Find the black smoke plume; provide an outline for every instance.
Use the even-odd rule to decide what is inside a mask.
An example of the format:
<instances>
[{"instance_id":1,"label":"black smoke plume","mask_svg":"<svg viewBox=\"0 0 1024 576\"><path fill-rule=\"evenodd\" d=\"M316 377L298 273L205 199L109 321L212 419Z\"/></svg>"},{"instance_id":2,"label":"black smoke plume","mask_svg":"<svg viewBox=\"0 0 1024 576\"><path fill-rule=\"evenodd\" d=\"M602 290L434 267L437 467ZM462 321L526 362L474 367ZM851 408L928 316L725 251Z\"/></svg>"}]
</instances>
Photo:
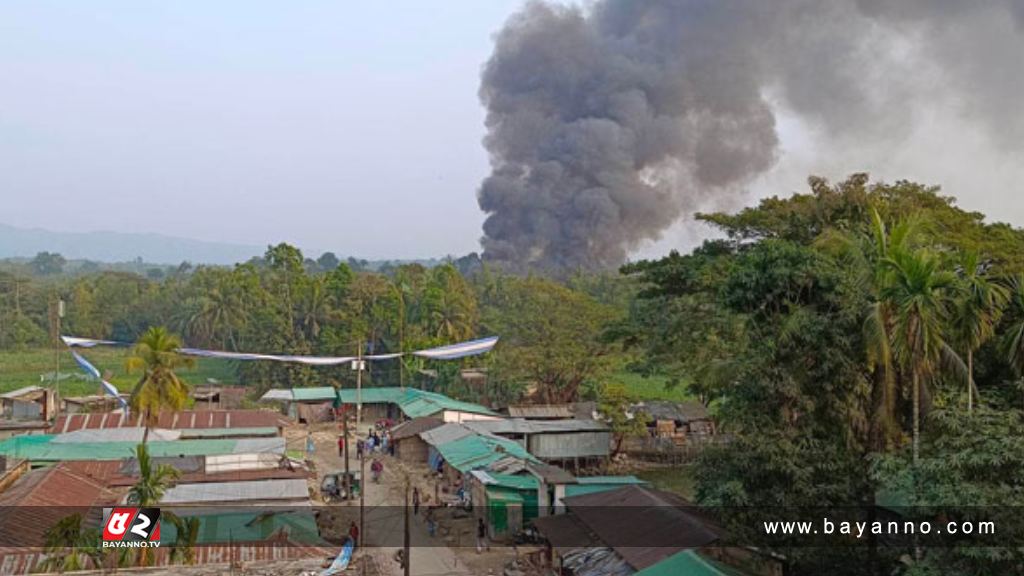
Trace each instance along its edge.
<instances>
[{"instance_id":1,"label":"black smoke plume","mask_svg":"<svg viewBox=\"0 0 1024 576\"><path fill-rule=\"evenodd\" d=\"M484 67L480 95L487 112L485 143L493 169L479 189L479 205L487 215L482 242L486 258L519 270L603 269L621 264L630 252L700 205L727 206L754 178L771 168L779 155L776 116L778 104L853 146L901 138L913 126L916 103L936 96L937 86L960 105L958 112L977 117L996 138L1011 141L1021 135L1020 98L1024 84L1024 43L1019 29L1024 1L882 0L599 0L584 7L531 1L496 34L494 53Z\"/></svg>"}]
</instances>

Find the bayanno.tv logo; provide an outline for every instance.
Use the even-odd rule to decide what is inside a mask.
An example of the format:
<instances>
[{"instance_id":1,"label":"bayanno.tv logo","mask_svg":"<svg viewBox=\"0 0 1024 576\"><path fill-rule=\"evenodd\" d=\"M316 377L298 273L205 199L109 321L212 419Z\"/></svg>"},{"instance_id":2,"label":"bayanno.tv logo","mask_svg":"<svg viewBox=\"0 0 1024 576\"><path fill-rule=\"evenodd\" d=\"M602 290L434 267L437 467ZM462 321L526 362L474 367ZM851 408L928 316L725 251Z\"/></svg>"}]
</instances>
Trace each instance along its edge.
<instances>
[{"instance_id":1,"label":"bayanno.tv logo","mask_svg":"<svg viewBox=\"0 0 1024 576\"><path fill-rule=\"evenodd\" d=\"M154 548L160 546L160 508L118 507L116 508L104 508L104 516L102 540L102 548Z\"/></svg>"}]
</instances>

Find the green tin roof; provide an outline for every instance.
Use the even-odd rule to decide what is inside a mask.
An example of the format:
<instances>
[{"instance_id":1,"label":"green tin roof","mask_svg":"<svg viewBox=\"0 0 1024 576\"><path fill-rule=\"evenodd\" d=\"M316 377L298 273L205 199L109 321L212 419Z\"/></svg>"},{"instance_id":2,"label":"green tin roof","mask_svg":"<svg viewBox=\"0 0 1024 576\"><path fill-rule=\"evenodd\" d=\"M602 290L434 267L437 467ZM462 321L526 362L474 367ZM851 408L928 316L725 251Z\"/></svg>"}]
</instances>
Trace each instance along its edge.
<instances>
[{"instance_id":1,"label":"green tin roof","mask_svg":"<svg viewBox=\"0 0 1024 576\"><path fill-rule=\"evenodd\" d=\"M495 484L491 484L487 485L523 491L536 491L538 488L538 480L532 476L522 476L503 474L487 473L491 478L495 480Z\"/></svg>"},{"instance_id":2,"label":"green tin roof","mask_svg":"<svg viewBox=\"0 0 1024 576\"><path fill-rule=\"evenodd\" d=\"M637 572L632 576L674 576L678 575L697 576L743 576L742 572L712 560L705 558L693 550L684 550L658 563Z\"/></svg>"},{"instance_id":3,"label":"green tin roof","mask_svg":"<svg viewBox=\"0 0 1024 576\"><path fill-rule=\"evenodd\" d=\"M184 429L180 430L182 438L214 438L237 437L278 436L278 429L274 427L240 427L238 428L208 428Z\"/></svg>"},{"instance_id":4,"label":"green tin roof","mask_svg":"<svg viewBox=\"0 0 1024 576\"><path fill-rule=\"evenodd\" d=\"M456 400L441 394L409 388L389 387L365 387L358 395L356 389L346 388L339 390L342 402L348 404L356 403L359 395L362 403L390 403L398 405L405 415L410 418L433 415L443 410L450 410L489 415L497 415L494 412L478 404ZM292 388L293 401L333 401L337 391L332 387L315 387L313 388Z\"/></svg>"},{"instance_id":5,"label":"green tin roof","mask_svg":"<svg viewBox=\"0 0 1024 576\"><path fill-rule=\"evenodd\" d=\"M471 435L440 445L436 447L447 464L464 473L474 469L484 467L491 463L506 457L511 456L526 460L538 462L536 458L528 453L521 445L511 440L496 437L477 435Z\"/></svg>"},{"instance_id":6,"label":"green tin roof","mask_svg":"<svg viewBox=\"0 0 1024 576\"><path fill-rule=\"evenodd\" d=\"M591 476L587 477L583 476L577 477L577 484L613 484L617 485L640 484L648 484L648 482L631 475L623 475L619 476Z\"/></svg>"},{"instance_id":7,"label":"green tin roof","mask_svg":"<svg viewBox=\"0 0 1024 576\"><path fill-rule=\"evenodd\" d=\"M605 476L577 477L577 483L566 485L566 496L569 497L608 491L616 489L626 485L647 485L649 483L634 476L628 475L623 476Z\"/></svg>"},{"instance_id":8,"label":"green tin roof","mask_svg":"<svg viewBox=\"0 0 1024 576\"><path fill-rule=\"evenodd\" d=\"M33 435L13 437L0 442L0 453L8 456L36 461L93 460L117 460L135 457L136 442L94 442L72 443L52 443L53 435ZM233 454L238 440L230 439L202 440L153 441L147 444L151 457L213 455Z\"/></svg>"},{"instance_id":9,"label":"green tin roof","mask_svg":"<svg viewBox=\"0 0 1024 576\"><path fill-rule=\"evenodd\" d=\"M200 520L197 544L225 544L231 542L252 542L266 540L283 531L288 532L290 542L311 545L323 545L316 522L311 510L268 514L261 514L250 512L239 512L195 515ZM177 537L176 529L173 523L165 519L161 524L161 539L164 543L173 544Z\"/></svg>"}]
</instances>

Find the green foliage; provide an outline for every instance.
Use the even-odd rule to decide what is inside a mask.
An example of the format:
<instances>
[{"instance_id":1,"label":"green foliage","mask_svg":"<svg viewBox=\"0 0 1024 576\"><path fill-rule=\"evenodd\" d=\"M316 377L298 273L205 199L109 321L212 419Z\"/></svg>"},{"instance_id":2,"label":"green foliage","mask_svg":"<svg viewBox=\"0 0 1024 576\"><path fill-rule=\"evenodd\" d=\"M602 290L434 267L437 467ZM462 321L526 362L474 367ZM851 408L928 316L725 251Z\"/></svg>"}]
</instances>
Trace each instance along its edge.
<instances>
[{"instance_id":1,"label":"green foliage","mask_svg":"<svg viewBox=\"0 0 1024 576\"><path fill-rule=\"evenodd\" d=\"M166 490L173 486L174 482L179 476L179 471L170 465L162 464L154 467L145 444L139 444L136 448L136 455L140 471L138 480L130 489L128 495L128 502L134 506L149 507L158 505L163 497Z\"/></svg>"},{"instance_id":2,"label":"green foliage","mask_svg":"<svg viewBox=\"0 0 1024 576\"><path fill-rule=\"evenodd\" d=\"M924 510L941 509L955 515L952 520L996 521L997 539L980 546L976 543L964 543L953 547L928 549L910 573L929 573L959 576L978 574L1016 574L1024 560L1024 551L1012 545L1012 535L1019 534L1020 524L1017 511L1024 503L1024 480L1018 472L1024 465L1024 413L1017 410L995 411L982 407L971 414L958 410L937 410L930 417L930 432L922 446L919 464L914 467L902 453L874 457L872 473L877 482L891 493L900 494L905 506Z\"/></svg>"},{"instance_id":3,"label":"green foliage","mask_svg":"<svg viewBox=\"0 0 1024 576\"><path fill-rule=\"evenodd\" d=\"M610 383L603 386L598 397L597 410L602 420L608 424L614 439L615 446L612 454L619 454L623 441L628 437L637 437L645 435L650 418L646 413L641 412L631 413L630 408L632 404L636 402L636 398L630 395L622 384Z\"/></svg>"},{"instance_id":4,"label":"green foliage","mask_svg":"<svg viewBox=\"0 0 1024 576\"><path fill-rule=\"evenodd\" d=\"M195 547L198 541L200 528L200 518L195 516L183 518L169 511L163 516L175 526L176 538L170 556L170 561L190 565L195 564Z\"/></svg>"},{"instance_id":5,"label":"green foliage","mask_svg":"<svg viewBox=\"0 0 1024 576\"><path fill-rule=\"evenodd\" d=\"M598 338L602 326L615 318L615 311L590 297L550 280L532 277L528 278L503 277L482 288L483 323L489 333L501 334L503 345L493 366L502 379L537 387L536 396L544 402L561 403L576 400L580 390L587 382L599 380L610 366L609 347Z\"/></svg>"},{"instance_id":6,"label":"green foliage","mask_svg":"<svg viewBox=\"0 0 1024 576\"><path fill-rule=\"evenodd\" d=\"M142 371L142 376L132 392L129 403L132 410L144 415L146 425L145 442L150 428L155 425L162 410L181 411L189 400L189 387L178 376L175 372L179 367L190 366L195 362L190 358L179 354L178 349L182 347L181 340L161 327L152 327L142 336L133 348L132 354L125 362L127 372Z\"/></svg>"},{"instance_id":7,"label":"green foliage","mask_svg":"<svg viewBox=\"0 0 1024 576\"><path fill-rule=\"evenodd\" d=\"M56 524L48 529L45 534L44 551L47 556L41 567L45 570L61 573L67 571L77 571L102 566L103 551L100 547L100 534L96 529L85 527L81 513L76 513L62 519Z\"/></svg>"}]
</instances>

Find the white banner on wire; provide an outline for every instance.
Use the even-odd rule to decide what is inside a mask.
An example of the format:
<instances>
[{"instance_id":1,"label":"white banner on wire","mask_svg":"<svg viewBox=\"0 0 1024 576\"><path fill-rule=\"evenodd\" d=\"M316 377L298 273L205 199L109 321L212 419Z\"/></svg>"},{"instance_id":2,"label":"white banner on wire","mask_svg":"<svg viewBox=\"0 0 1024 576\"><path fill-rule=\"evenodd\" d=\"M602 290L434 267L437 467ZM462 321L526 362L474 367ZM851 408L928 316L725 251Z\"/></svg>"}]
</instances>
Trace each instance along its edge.
<instances>
[{"instance_id":1,"label":"white banner on wire","mask_svg":"<svg viewBox=\"0 0 1024 576\"><path fill-rule=\"evenodd\" d=\"M76 352L72 351L72 354L76 362L86 373L95 378L99 379L105 392L110 395L118 399L123 407L127 407L127 403L114 385L103 379L101 374L97 368Z\"/></svg>"},{"instance_id":2,"label":"white banner on wire","mask_svg":"<svg viewBox=\"0 0 1024 576\"><path fill-rule=\"evenodd\" d=\"M278 355L221 351L192 348L182 348L177 351L184 355L198 357L245 361L255 361L259 360L297 363L318 366L327 366L347 364L358 358L354 356L337 357L323 356ZM491 337L434 348L411 352L410 355L434 360L449 360L487 353L495 347L499 337ZM62 336L63 341L70 347L80 347L89 348L101 345L112 346L130 346L130 343L105 340L97 340L85 338ZM402 353L383 354L362 356L363 360L380 361L395 359L406 355Z\"/></svg>"}]
</instances>

